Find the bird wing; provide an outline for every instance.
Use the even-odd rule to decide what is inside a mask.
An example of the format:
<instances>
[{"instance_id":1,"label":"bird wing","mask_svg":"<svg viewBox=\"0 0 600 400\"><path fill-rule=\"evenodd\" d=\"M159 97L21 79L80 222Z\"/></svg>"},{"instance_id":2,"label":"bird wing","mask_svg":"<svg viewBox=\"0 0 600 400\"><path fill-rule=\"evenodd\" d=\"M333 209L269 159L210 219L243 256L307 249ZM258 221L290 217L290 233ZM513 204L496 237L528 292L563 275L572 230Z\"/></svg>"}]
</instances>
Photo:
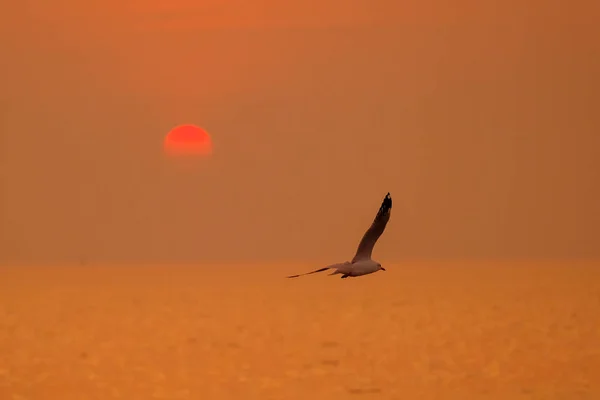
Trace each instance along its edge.
<instances>
[{"instance_id":1,"label":"bird wing","mask_svg":"<svg viewBox=\"0 0 600 400\"><path fill-rule=\"evenodd\" d=\"M329 266L322 268L309 272L295 275L287 276L287 278L294 278L302 276L316 273L324 271L330 269L338 269L343 268L347 266L350 266L350 264L346 262L347 263L341 263L333 264ZM342 271L341 272L345 272L345 269Z\"/></svg>"},{"instance_id":2,"label":"bird wing","mask_svg":"<svg viewBox=\"0 0 600 400\"><path fill-rule=\"evenodd\" d=\"M365 234L360 242L352 262L353 263L359 260L367 260L371 259L373 249L378 239L384 231L387 224L390 218L392 205L392 200L389 191L383 200L378 212L372 224Z\"/></svg>"}]
</instances>

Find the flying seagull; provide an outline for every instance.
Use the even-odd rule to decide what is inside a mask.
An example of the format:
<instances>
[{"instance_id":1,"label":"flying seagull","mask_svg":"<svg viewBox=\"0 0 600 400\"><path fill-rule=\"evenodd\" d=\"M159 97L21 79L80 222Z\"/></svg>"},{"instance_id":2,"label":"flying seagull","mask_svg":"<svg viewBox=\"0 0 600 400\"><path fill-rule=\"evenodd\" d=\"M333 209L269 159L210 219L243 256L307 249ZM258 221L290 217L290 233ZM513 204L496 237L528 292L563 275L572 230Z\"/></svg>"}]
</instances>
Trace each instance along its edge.
<instances>
[{"instance_id":1,"label":"flying seagull","mask_svg":"<svg viewBox=\"0 0 600 400\"><path fill-rule=\"evenodd\" d=\"M289 276L286 278L295 278L297 277L333 269L334 270L330 275L342 274L341 278L355 277L376 272L380 270L385 271L379 262L371 259L373 249L377 241L383 232L390 218L392 205L392 200L389 191L383 200L378 212L372 224L365 234L360 242L355 255L351 262L338 263L313 271L307 273Z\"/></svg>"}]
</instances>

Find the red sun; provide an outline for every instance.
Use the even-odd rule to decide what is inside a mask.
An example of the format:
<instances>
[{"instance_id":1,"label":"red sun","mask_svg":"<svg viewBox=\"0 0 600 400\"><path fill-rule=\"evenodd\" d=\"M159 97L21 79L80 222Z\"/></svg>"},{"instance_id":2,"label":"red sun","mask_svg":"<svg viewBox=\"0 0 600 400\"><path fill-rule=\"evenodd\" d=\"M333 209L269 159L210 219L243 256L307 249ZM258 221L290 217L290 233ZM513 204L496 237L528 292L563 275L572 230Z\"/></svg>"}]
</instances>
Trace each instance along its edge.
<instances>
[{"instance_id":1,"label":"red sun","mask_svg":"<svg viewBox=\"0 0 600 400\"><path fill-rule=\"evenodd\" d=\"M192 125L181 125L172 129L166 136L164 142L164 150L168 155L177 156L191 155L194 156L207 156L211 154L213 150L212 140L208 133L199 127Z\"/></svg>"}]
</instances>

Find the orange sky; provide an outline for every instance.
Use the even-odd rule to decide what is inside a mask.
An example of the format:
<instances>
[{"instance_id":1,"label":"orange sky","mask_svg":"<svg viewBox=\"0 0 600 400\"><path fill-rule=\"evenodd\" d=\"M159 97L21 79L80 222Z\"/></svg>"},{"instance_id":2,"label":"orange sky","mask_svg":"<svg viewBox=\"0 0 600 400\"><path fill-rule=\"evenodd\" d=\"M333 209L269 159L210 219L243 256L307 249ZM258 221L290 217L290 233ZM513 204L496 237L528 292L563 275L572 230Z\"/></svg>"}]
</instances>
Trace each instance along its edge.
<instances>
[{"instance_id":1,"label":"orange sky","mask_svg":"<svg viewBox=\"0 0 600 400\"><path fill-rule=\"evenodd\" d=\"M38 0L12 3L0 18L0 44L3 50L0 128L0 262L49 262L84 259L106 261L284 260L343 260L350 257L385 193L391 191L396 202L392 220L376 251L379 259L479 257L598 257L600 252L599 135L600 72L599 13L595 2L513 2L500 5L473 1L445 2L438 0L399 2L350 1L176 2L107 1L89 2ZM183 123L196 123L212 133L216 151L211 161L184 170L162 157L161 142L170 128Z\"/></svg>"}]
</instances>

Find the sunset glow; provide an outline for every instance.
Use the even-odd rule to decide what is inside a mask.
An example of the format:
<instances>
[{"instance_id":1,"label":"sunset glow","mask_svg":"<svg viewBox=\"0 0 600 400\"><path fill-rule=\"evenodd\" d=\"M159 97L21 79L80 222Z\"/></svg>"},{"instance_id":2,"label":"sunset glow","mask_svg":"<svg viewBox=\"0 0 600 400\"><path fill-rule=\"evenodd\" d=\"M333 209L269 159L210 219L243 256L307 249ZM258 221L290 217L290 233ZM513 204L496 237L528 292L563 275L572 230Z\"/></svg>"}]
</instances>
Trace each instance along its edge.
<instances>
[{"instance_id":1,"label":"sunset glow","mask_svg":"<svg viewBox=\"0 0 600 400\"><path fill-rule=\"evenodd\" d=\"M187 155L198 156L207 156L213 153L213 147L211 138L207 132L197 126L191 125L181 125L172 129L166 136L164 142L164 149L166 154L173 156L183 156Z\"/></svg>"}]
</instances>

